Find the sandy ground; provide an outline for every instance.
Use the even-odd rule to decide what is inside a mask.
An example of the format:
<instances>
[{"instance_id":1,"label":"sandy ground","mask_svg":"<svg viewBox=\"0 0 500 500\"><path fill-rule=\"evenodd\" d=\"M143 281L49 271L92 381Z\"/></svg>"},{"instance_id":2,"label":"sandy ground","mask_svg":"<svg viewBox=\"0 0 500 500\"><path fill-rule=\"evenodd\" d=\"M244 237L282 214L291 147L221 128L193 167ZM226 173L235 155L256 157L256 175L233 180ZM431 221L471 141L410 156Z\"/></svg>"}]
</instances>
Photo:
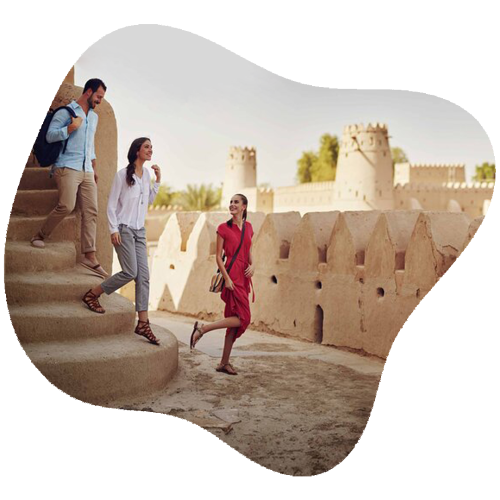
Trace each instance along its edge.
<instances>
[{"instance_id":1,"label":"sandy ground","mask_svg":"<svg viewBox=\"0 0 500 500\"><path fill-rule=\"evenodd\" d=\"M248 330L236 343L233 350L232 363L238 372L236 377L214 371L221 354L224 331L209 332L199 343L196 350L190 353L188 345L193 319L158 312L151 315L151 321L170 330L179 339L179 371L165 391L136 400L118 402L112 405L124 409L150 411L177 416L198 424L255 462L277 472L290 475L308 476L328 471L343 460L355 446L367 423L375 397L383 367L383 361L328 347L274 336Z\"/></svg>"}]
</instances>

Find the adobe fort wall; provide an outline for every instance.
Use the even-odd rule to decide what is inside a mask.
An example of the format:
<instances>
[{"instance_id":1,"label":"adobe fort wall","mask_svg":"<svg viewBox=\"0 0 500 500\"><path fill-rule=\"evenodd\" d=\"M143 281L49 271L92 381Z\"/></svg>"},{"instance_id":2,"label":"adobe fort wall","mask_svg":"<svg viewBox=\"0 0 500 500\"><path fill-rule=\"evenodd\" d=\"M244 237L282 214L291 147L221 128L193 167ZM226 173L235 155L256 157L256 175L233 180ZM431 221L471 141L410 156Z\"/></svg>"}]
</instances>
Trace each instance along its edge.
<instances>
[{"instance_id":1,"label":"adobe fort wall","mask_svg":"<svg viewBox=\"0 0 500 500\"><path fill-rule=\"evenodd\" d=\"M293 211L298 211L302 214L309 212L331 211L333 206L334 192L335 182L331 181L326 182L308 183L299 184L295 186L281 187L274 189L273 212L278 213Z\"/></svg>"},{"instance_id":2,"label":"adobe fort wall","mask_svg":"<svg viewBox=\"0 0 500 500\"><path fill-rule=\"evenodd\" d=\"M464 212L472 218L480 217L485 214L490 201L493 195L494 182L452 183L451 182L443 185L412 183L404 185L397 185L394 189L394 193L395 209L408 210L418 208L425 210L436 211L456 211Z\"/></svg>"},{"instance_id":3,"label":"adobe fort wall","mask_svg":"<svg viewBox=\"0 0 500 500\"><path fill-rule=\"evenodd\" d=\"M224 182L222 208L228 207L230 195L240 192L249 198L249 211L261 211L265 213L278 213L297 211L302 215L309 212L383 210L399 209L410 210L420 209L437 211L464 212L474 218L486 213L492 196L494 183L466 183L465 164L422 164L400 163L393 165L387 125L378 123L366 125L356 124L345 126L340 143L335 181L308 183L263 190L256 186L256 148L230 147Z\"/></svg>"},{"instance_id":4,"label":"adobe fort wall","mask_svg":"<svg viewBox=\"0 0 500 500\"><path fill-rule=\"evenodd\" d=\"M257 269L253 279L256 296L256 302L251 304L252 322L251 328L328 345L362 351L384 358L388 355L392 343L408 317L421 300L447 271L476 232L483 218L471 219L464 213L416 211L368 211L346 212L333 211L307 214L303 217L297 212L271 214L253 213L248 216L254 227L253 254ZM227 219L227 213L177 213L170 218L160 239L153 261L151 276L151 308L189 315L211 321L223 317L223 305L219 295L208 292L210 279L216 269L215 258L216 226Z\"/></svg>"},{"instance_id":5,"label":"adobe fort wall","mask_svg":"<svg viewBox=\"0 0 500 500\"><path fill-rule=\"evenodd\" d=\"M466 181L465 164L421 164L399 163L394 165L394 187L398 184L404 185L410 183L441 184L451 182L459 182L461 183Z\"/></svg>"}]
</instances>

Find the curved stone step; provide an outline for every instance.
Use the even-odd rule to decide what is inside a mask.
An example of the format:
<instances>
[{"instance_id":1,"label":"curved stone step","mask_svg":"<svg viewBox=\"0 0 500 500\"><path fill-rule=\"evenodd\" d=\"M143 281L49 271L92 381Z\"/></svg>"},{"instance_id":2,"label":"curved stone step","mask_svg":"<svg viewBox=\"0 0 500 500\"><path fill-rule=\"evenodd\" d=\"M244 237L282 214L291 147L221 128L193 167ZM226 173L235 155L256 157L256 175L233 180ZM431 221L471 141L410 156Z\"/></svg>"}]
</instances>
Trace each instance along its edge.
<instances>
[{"instance_id":1,"label":"curved stone step","mask_svg":"<svg viewBox=\"0 0 500 500\"><path fill-rule=\"evenodd\" d=\"M25 215L29 216L38 215L47 215L55 208L58 202L58 189L43 189L41 190L18 190L13 204L12 215Z\"/></svg>"},{"instance_id":2,"label":"curved stone step","mask_svg":"<svg viewBox=\"0 0 500 500\"><path fill-rule=\"evenodd\" d=\"M30 152L30 154L26 164L26 168L36 168L36 167L40 168L40 166L33 152Z\"/></svg>"},{"instance_id":3,"label":"curved stone step","mask_svg":"<svg viewBox=\"0 0 500 500\"><path fill-rule=\"evenodd\" d=\"M20 216L12 215L9 222L7 234L7 240L14 241L28 241L39 231L46 219L46 216ZM73 213L62 220L60 224L54 230L48 242L67 241L76 241L79 222L75 213Z\"/></svg>"},{"instance_id":4,"label":"curved stone step","mask_svg":"<svg viewBox=\"0 0 500 500\"><path fill-rule=\"evenodd\" d=\"M46 378L57 387L71 396L83 401L94 404L105 404L114 400L142 395L163 389L176 373L178 360L178 347L177 340L171 332L156 325L152 325L155 334L161 341L160 347L151 344L141 337L129 332L119 335L75 342L47 342L24 345L26 353L35 365Z\"/></svg>"},{"instance_id":5,"label":"curved stone step","mask_svg":"<svg viewBox=\"0 0 500 500\"><path fill-rule=\"evenodd\" d=\"M79 301L82 297L83 293L101 283L103 279L92 272L79 265L72 268L59 272L19 273L10 273L5 276L5 292L9 306L46 302L62 302Z\"/></svg>"},{"instance_id":6,"label":"curved stone step","mask_svg":"<svg viewBox=\"0 0 500 500\"><path fill-rule=\"evenodd\" d=\"M46 247L42 249L31 246L30 241L7 241L5 247L5 273L32 273L42 271L57 271L74 267L76 262L76 251L74 242L64 242L46 243Z\"/></svg>"},{"instance_id":7,"label":"curved stone step","mask_svg":"<svg viewBox=\"0 0 500 500\"><path fill-rule=\"evenodd\" d=\"M74 341L89 338L102 338L108 336L113 336L126 331L133 333L135 326L135 316L134 305L128 300L116 293L109 296L103 295L100 302L107 313L99 314L91 311L82 301L66 302L48 302L9 306L11 321L21 344L30 343L43 343L51 341ZM88 290L83 290L82 296Z\"/></svg>"},{"instance_id":8,"label":"curved stone step","mask_svg":"<svg viewBox=\"0 0 500 500\"><path fill-rule=\"evenodd\" d=\"M49 176L50 172L50 167L45 168L39 167L33 167L29 168L25 168L18 189L21 190L45 190L56 189L57 187L54 177L50 178Z\"/></svg>"}]
</instances>

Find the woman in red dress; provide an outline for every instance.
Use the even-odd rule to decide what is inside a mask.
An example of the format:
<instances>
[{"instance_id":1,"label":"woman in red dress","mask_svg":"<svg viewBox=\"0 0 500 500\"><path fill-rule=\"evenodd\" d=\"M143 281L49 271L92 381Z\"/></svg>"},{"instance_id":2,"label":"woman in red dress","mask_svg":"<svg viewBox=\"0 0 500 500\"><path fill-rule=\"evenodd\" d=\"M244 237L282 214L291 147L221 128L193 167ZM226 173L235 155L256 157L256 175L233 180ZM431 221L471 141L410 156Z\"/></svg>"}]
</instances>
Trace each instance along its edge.
<instances>
[{"instance_id":1,"label":"woman in red dress","mask_svg":"<svg viewBox=\"0 0 500 500\"><path fill-rule=\"evenodd\" d=\"M217 241L216 260L225 282L221 297L225 303L224 320L205 325L194 324L189 347L193 349L202 336L210 331L218 329L226 329L226 334L221 362L215 370L232 375L238 374L233 366L228 362L234 342L245 332L251 320L249 301L249 296L254 267L252 256L252 243L253 229L250 223L246 221L248 200L243 194L236 194L231 199L229 209L233 218L217 227ZM228 274L222 258L224 252L226 256L226 266L228 267L240 244L243 227L245 227L245 232L240 250Z\"/></svg>"}]
</instances>

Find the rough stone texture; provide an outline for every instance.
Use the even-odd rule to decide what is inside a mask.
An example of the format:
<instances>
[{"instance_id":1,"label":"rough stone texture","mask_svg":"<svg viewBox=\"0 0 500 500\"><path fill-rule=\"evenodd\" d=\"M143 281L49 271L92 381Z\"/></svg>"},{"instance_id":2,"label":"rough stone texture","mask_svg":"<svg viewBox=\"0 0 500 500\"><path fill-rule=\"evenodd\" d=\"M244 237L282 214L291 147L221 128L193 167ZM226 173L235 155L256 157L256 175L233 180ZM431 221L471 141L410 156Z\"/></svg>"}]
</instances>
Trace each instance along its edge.
<instances>
[{"instance_id":1,"label":"rough stone texture","mask_svg":"<svg viewBox=\"0 0 500 500\"><path fill-rule=\"evenodd\" d=\"M486 216L483 215L482 217L478 217L475 219L470 223L469 230L467 234L467 237L461 250L460 251L460 255L458 256L461 256L469 245L481 226L482 222L483 223Z\"/></svg>"},{"instance_id":2,"label":"rough stone texture","mask_svg":"<svg viewBox=\"0 0 500 500\"><path fill-rule=\"evenodd\" d=\"M253 279L257 301L252 305L252 328L263 331L329 345L362 351L383 358L387 357L394 339L418 303L455 261L467 238L471 239L481 221L477 219L471 225L466 214L445 212L424 212L418 211L373 211L308 213L303 218L296 212L267 215L254 241L255 275ZM215 267L213 256L217 222L225 219L223 215L209 214L199 215L192 230L184 233L188 244L185 252L178 251L183 239L181 228L190 224L178 222L190 215L181 213L172 216L161 238L155 258L155 270L152 275L152 289L156 289L154 308L210 320L221 318L223 306L219 296L208 292L208 284Z\"/></svg>"},{"instance_id":3,"label":"rough stone texture","mask_svg":"<svg viewBox=\"0 0 500 500\"><path fill-rule=\"evenodd\" d=\"M168 310L173 312L182 311L186 314L210 317L220 316L222 311L220 305L220 295L207 293L212 275L216 272L215 254L216 250L216 232L217 226L229 218L227 213L217 212L179 212L170 217L161 236L152 259L151 274L150 308L155 309ZM255 238L264 218L264 214L250 212L247 218L254 228Z\"/></svg>"},{"instance_id":4,"label":"rough stone texture","mask_svg":"<svg viewBox=\"0 0 500 500\"><path fill-rule=\"evenodd\" d=\"M5 287L11 320L19 340L32 362L50 382L73 397L95 404L108 404L116 398L140 396L165 387L177 370L177 341L171 333L153 325L153 329L161 341L161 346L154 346L141 337L134 335L135 313L133 304L117 294L102 297L101 302L106 311L103 315L91 312L82 302L83 294L102 280L80 266L75 267L80 246L80 214L76 212L65 219L47 241L44 249L31 247L29 240L40 227L46 215L58 202L53 180L48 178L49 169L39 169L31 154L17 192L9 225L5 250ZM96 139L97 154L100 159L99 183L98 256L104 268L111 268L111 246L107 224L106 209L107 197L116 168L116 125L111 107L105 102L101 107ZM66 82L54 100L54 105L61 105L82 92Z\"/></svg>"}]
</instances>

